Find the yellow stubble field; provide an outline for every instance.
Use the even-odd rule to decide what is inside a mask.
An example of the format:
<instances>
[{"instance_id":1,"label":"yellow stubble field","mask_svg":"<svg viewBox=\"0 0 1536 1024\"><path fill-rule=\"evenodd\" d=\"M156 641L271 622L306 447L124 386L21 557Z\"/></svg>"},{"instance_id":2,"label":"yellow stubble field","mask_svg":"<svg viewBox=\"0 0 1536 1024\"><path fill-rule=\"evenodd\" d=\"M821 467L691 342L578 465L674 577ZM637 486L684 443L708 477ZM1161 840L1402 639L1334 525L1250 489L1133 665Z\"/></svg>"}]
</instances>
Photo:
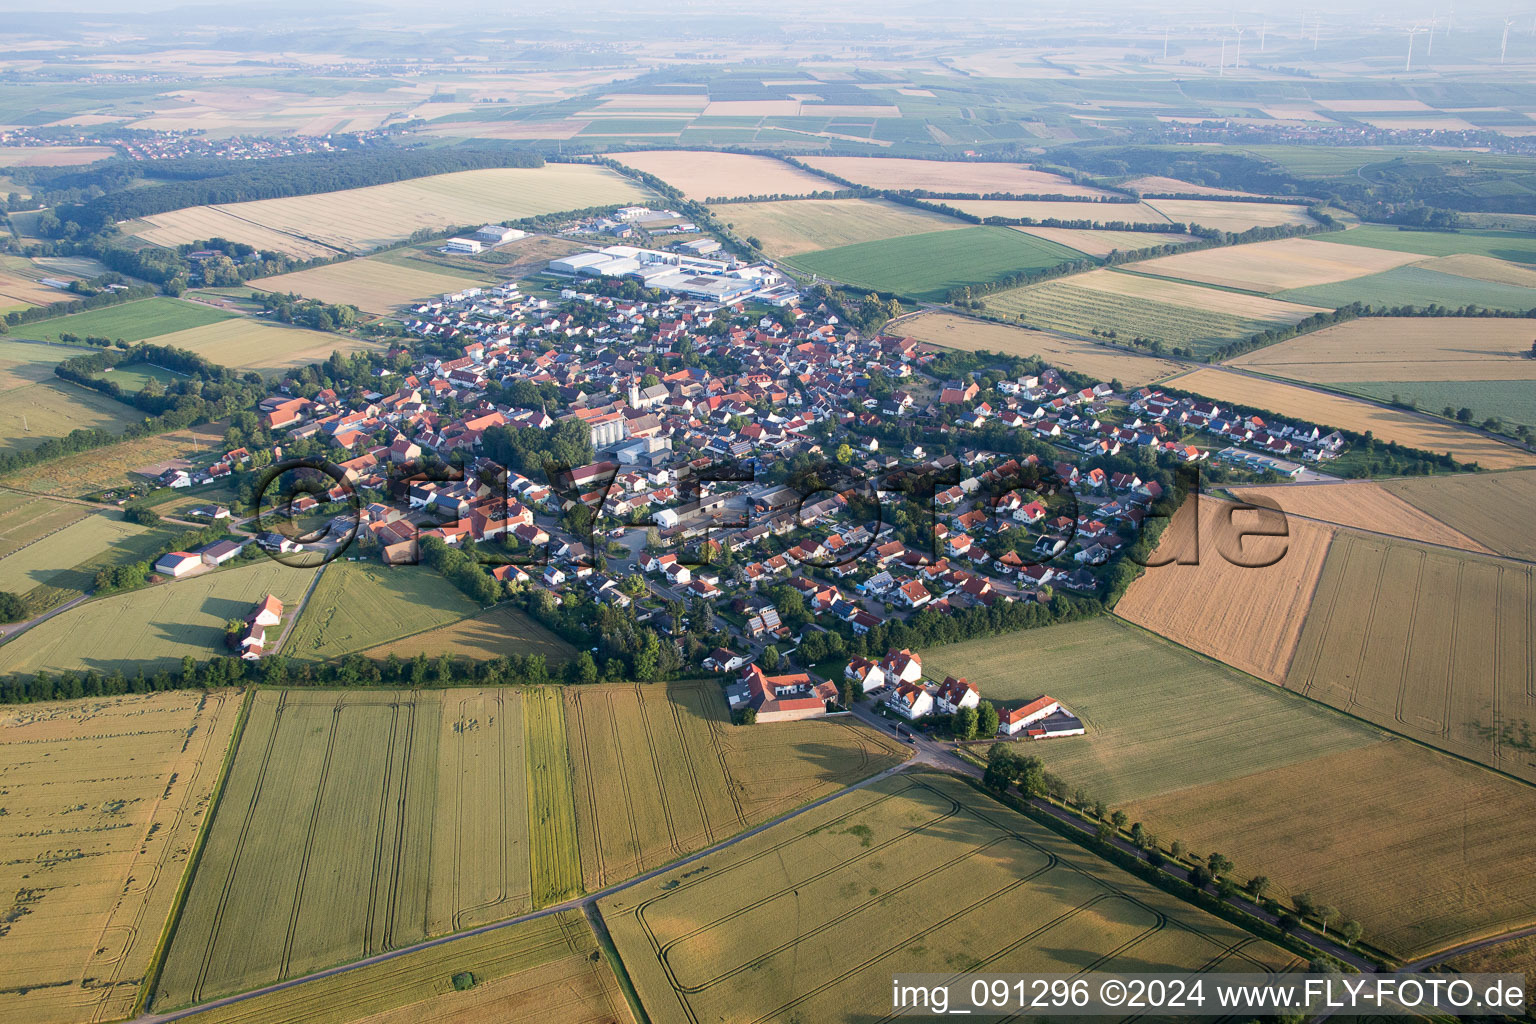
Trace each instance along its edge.
<instances>
[{"instance_id":1,"label":"yellow stubble field","mask_svg":"<svg viewBox=\"0 0 1536 1024\"><path fill-rule=\"evenodd\" d=\"M1417 254L1353 246L1332 245L1305 238L1290 238L1169 255L1135 264L1136 272L1183 280L1267 293L1346 280L1419 261Z\"/></svg>"},{"instance_id":2,"label":"yellow stubble field","mask_svg":"<svg viewBox=\"0 0 1536 1024\"><path fill-rule=\"evenodd\" d=\"M897 158L809 156L803 160L808 165L872 188L900 190L920 190L942 193L1003 193L1019 195L1060 195L1101 197L1112 194L1098 188L1077 184L1061 175L1037 170L1023 164L999 162L946 161Z\"/></svg>"},{"instance_id":3,"label":"yellow stubble field","mask_svg":"<svg viewBox=\"0 0 1536 1024\"><path fill-rule=\"evenodd\" d=\"M777 195L794 196L841 189L845 186L769 157L741 154L680 150L658 150L621 153L614 157L625 165L656 176L681 191L689 199L730 198L753 195Z\"/></svg>"},{"instance_id":4,"label":"yellow stubble field","mask_svg":"<svg viewBox=\"0 0 1536 1024\"><path fill-rule=\"evenodd\" d=\"M1276 505L1287 514L1407 539L1483 553L1493 553L1481 543L1415 507L1382 486L1372 481L1352 481L1341 483L1285 484L1234 489L1233 493L1241 500Z\"/></svg>"},{"instance_id":5,"label":"yellow stubble field","mask_svg":"<svg viewBox=\"0 0 1536 1024\"><path fill-rule=\"evenodd\" d=\"M1536 380L1536 359L1529 358L1530 346L1536 334L1526 320L1499 318L1458 318L1373 317L1352 320L1251 352L1232 360L1230 364L1277 376L1318 383L1436 380Z\"/></svg>"}]
</instances>

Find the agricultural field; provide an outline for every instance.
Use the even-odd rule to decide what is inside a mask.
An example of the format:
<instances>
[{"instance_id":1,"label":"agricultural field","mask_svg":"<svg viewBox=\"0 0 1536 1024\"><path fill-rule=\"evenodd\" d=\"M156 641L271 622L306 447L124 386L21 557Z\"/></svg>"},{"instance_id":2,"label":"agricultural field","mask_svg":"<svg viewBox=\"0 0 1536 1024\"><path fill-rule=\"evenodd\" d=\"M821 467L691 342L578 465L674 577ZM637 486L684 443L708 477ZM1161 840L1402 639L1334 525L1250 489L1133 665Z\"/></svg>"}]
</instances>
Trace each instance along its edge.
<instances>
[{"instance_id":1,"label":"agricultural field","mask_svg":"<svg viewBox=\"0 0 1536 1024\"><path fill-rule=\"evenodd\" d=\"M380 659L393 655L408 660L421 654L434 659L443 653L480 660L509 655L543 655L551 667L562 665L576 653L571 645L520 610L509 604L433 629L401 638L363 652L369 657Z\"/></svg>"},{"instance_id":2,"label":"agricultural field","mask_svg":"<svg viewBox=\"0 0 1536 1024\"><path fill-rule=\"evenodd\" d=\"M1512 285L1529 289L1536 288L1536 268L1478 255L1464 254L1436 258L1426 261L1423 265L1434 271L1495 283Z\"/></svg>"},{"instance_id":3,"label":"agricultural field","mask_svg":"<svg viewBox=\"0 0 1536 1024\"><path fill-rule=\"evenodd\" d=\"M703 860L599 901L600 910L654 1024L729 1019L782 1022L856 1019L873 1007L888 1007L893 972L924 970L1034 972L1149 969L1282 970L1297 963L1293 956L1098 860L1084 850L949 776L925 772L899 775L853 793Z\"/></svg>"},{"instance_id":4,"label":"agricultural field","mask_svg":"<svg viewBox=\"0 0 1536 1024\"><path fill-rule=\"evenodd\" d=\"M301 260L333 257L340 254L340 250L286 232L265 227L217 207L201 206L160 213L120 225L123 233L157 245L172 247L193 241L217 237L248 244L262 251L276 252Z\"/></svg>"},{"instance_id":5,"label":"agricultural field","mask_svg":"<svg viewBox=\"0 0 1536 1024\"><path fill-rule=\"evenodd\" d=\"M17 338L56 341L64 332L83 337L100 337L131 342L155 338L161 335L208 325L227 319L231 314L200 304L163 296L149 298L17 326L13 332ZM82 349L82 353L94 350Z\"/></svg>"},{"instance_id":6,"label":"agricultural field","mask_svg":"<svg viewBox=\"0 0 1536 1024\"><path fill-rule=\"evenodd\" d=\"M1039 227L1018 227L1016 230L1074 249L1094 257L1104 257L1113 252L1134 252L1163 245L1188 243L1193 236L1158 232L1078 229Z\"/></svg>"},{"instance_id":7,"label":"agricultural field","mask_svg":"<svg viewBox=\"0 0 1536 1024\"><path fill-rule=\"evenodd\" d=\"M1245 338L1276 325L1296 323L1317 310L1266 298L1103 269L987 295L983 300L991 313L1018 317L1032 326L1052 328L1087 337L1094 331L1113 332L1123 343L1139 337L1158 341L1170 348L1185 348L1200 355L1228 341Z\"/></svg>"},{"instance_id":8,"label":"agricultural field","mask_svg":"<svg viewBox=\"0 0 1536 1024\"><path fill-rule=\"evenodd\" d=\"M1201 653L1271 682L1284 680L1333 532L1331 528L1305 520L1285 521L1271 513L1262 515L1216 499L1199 499L1198 546L1195 541L1195 504L1187 500L1165 529L1151 561L1170 563L1148 568L1128 589L1113 610L1122 618ZM1193 564L1181 564L1174 559L1199 559Z\"/></svg>"},{"instance_id":9,"label":"agricultural field","mask_svg":"<svg viewBox=\"0 0 1536 1024\"><path fill-rule=\"evenodd\" d=\"M1278 506L1286 514L1376 533L1487 554L1494 553L1481 543L1414 507L1381 484L1370 481L1352 481L1343 483L1300 483L1234 488L1231 492L1240 500Z\"/></svg>"},{"instance_id":10,"label":"agricultural field","mask_svg":"<svg viewBox=\"0 0 1536 1024\"><path fill-rule=\"evenodd\" d=\"M1485 469L1501 469L1536 464L1536 456L1510 445L1495 441L1450 424L1401 410L1386 408L1325 392L1212 368L1202 368L1168 382L1171 387L1198 394L1218 402L1247 406L1362 434L1371 431L1376 438L1436 453L1448 453L1459 462L1474 463Z\"/></svg>"},{"instance_id":11,"label":"agricultural field","mask_svg":"<svg viewBox=\"0 0 1536 1024\"><path fill-rule=\"evenodd\" d=\"M943 300L951 289L997 280L1018 271L1045 268L1083 257L1080 253L1047 241L998 227L971 226L955 230L933 232L804 253L785 261L794 267L852 285L929 300Z\"/></svg>"},{"instance_id":12,"label":"agricultural field","mask_svg":"<svg viewBox=\"0 0 1536 1024\"><path fill-rule=\"evenodd\" d=\"M8 272L4 269L0 269L0 308L22 308L32 306L43 306L54 302L70 300L70 293L42 283L38 280Z\"/></svg>"},{"instance_id":13,"label":"agricultural field","mask_svg":"<svg viewBox=\"0 0 1536 1024\"><path fill-rule=\"evenodd\" d=\"M118 155L114 148L107 146L86 146L50 145L46 146L0 146L0 168L11 167L39 167L78 166L112 158Z\"/></svg>"},{"instance_id":14,"label":"agricultural field","mask_svg":"<svg viewBox=\"0 0 1536 1024\"><path fill-rule=\"evenodd\" d=\"M93 390L65 380L54 378L0 393L0 452L32 449L51 439L63 438L76 429L96 429L119 433L134 423L142 422L144 415L132 407Z\"/></svg>"},{"instance_id":15,"label":"agricultural field","mask_svg":"<svg viewBox=\"0 0 1536 1024\"><path fill-rule=\"evenodd\" d=\"M613 972L580 911L565 911L410 954L184 1018L191 1024L472 1024L493 1019L500 1024L633 1024L633 1018ZM466 991L456 991L451 979L465 972L472 974L476 984Z\"/></svg>"},{"instance_id":16,"label":"agricultural field","mask_svg":"<svg viewBox=\"0 0 1536 1024\"><path fill-rule=\"evenodd\" d=\"M527 807L531 831L530 854L531 894L536 905L557 903L581 893L583 886L580 840L575 809L575 760L569 751L562 688L542 687L528 692L524 698L527 763ZM613 780L603 779L605 787Z\"/></svg>"},{"instance_id":17,"label":"agricultural field","mask_svg":"<svg viewBox=\"0 0 1536 1024\"><path fill-rule=\"evenodd\" d=\"M1045 692L1065 703L1087 725L1087 735L1044 742L1021 741L1023 752L1038 756L1073 789L1082 787L1090 797L1114 805L1226 780L1379 741L1382 733L1113 618L1106 617L1030 630L1019 639L1031 662L1043 668L1041 675L1019 674L1020 647L990 640L971 641L921 651L929 677L965 676L999 707L1021 705ZM1182 716L1179 729L1167 728L1170 707L1199 708L1198 714Z\"/></svg>"},{"instance_id":18,"label":"agricultural field","mask_svg":"<svg viewBox=\"0 0 1536 1024\"><path fill-rule=\"evenodd\" d=\"M1396 739L1260 772L1241 779L1190 788L1126 806L1124 810L1167 843L1176 838L1197 853L1218 850L1235 862L1238 877L1265 874L1278 897L1303 892L1364 924L1365 940L1404 959L1536 921L1536 895L1528 883L1536 858L1523 830L1509 825L1536 815L1536 789L1406 740Z\"/></svg>"},{"instance_id":19,"label":"agricultural field","mask_svg":"<svg viewBox=\"0 0 1536 1024\"><path fill-rule=\"evenodd\" d=\"M660 150L616 153L613 158L634 169L654 175L680 191L689 199L699 201L757 196L780 196L787 197L839 190L846 187L771 157L707 151Z\"/></svg>"},{"instance_id":20,"label":"agricultural field","mask_svg":"<svg viewBox=\"0 0 1536 1024\"><path fill-rule=\"evenodd\" d=\"M190 350L215 363L239 370L252 370L271 376L294 367L325 361L333 351L345 356L360 351L380 351L379 346L358 338L246 318L238 318L203 327L177 332L157 339L157 343Z\"/></svg>"},{"instance_id":21,"label":"agricultural field","mask_svg":"<svg viewBox=\"0 0 1536 1024\"><path fill-rule=\"evenodd\" d=\"M1408 306L1422 308L1438 305L1454 309L1472 305L1490 309L1521 312L1536 308L1536 299L1529 289L1518 285L1483 280L1435 270L1435 261L1422 261L1416 264L1340 282L1282 291L1275 297L1298 303L1337 308L1356 302L1387 307Z\"/></svg>"},{"instance_id":22,"label":"agricultural field","mask_svg":"<svg viewBox=\"0 0 1536 1024\"><path fill-rule=\"evenodd\" d=\"M1309 238L1288 238L1230 247L1216 248L1164 256L1135 264L1135 272L1193 282L1264 293L1331 283L1391 269L1419 259L1415 255L1383 250L1352 248L1343 250Z\"/></svg>"},{"instance_id":23,"label":"agricultural field","mask_svg":"<svg viewBox=\"0 0 1536 1024\"><path fill-rule=\"evenodd\" d=\"M1240 232L1256 227L1305 226L1314 224L1305 205L1296 205L1254 202L1250 203L1221 200L1154 199L1143 202L1171 222L1188 224L1229 232Z\"/></svg>"},{"instance_id":24,"label":"agricultural field","mask_svg":"<svg viewBox=\"0 0 1536 1024\"><path fill-rule=\"evenodd\" d=\"M423 566L386 567L370 562L337 561L328 564L310 603L293 630L283 653L291 658L305 660L329 660L365 650L473 615L481 610L479 605L430 568Z\"/></svg>"},{"instance_id":25,"label":"agricultural field","mask_svg":"<svg viewBox=\"0 0 1536 1024\"><path fill-rule=\"evenodd\" d=\"M1445 408L1471 410L1471 423L1480 423L1491 416L1502 420L1506 434L1515 423L1536 427L1536 383L1531 380L1473 380L1439 381L1390 380L1386 381L1347 382L1331 385L1337 389L1385 402L1411 403L1415 408L1442 414Z\"/></svg>"},{"instance_id":26,"label":"agricultural field","mask_svg":"<svg viewBox=\"0 0 1536 1024\"><path fill-rule=\"evenodd\" d=\"M402 240L421 229L439 231L449 227L502 221L593 206L645 201L649 194L625 178L603 167L571 164L551 164L541 168L497 168L463 171L335 192L270 199L193 209L210 209L296 239L340 251L363 251ZM169 228L159 234L163 245L208 237L205 230L189 226L176 232ZM230 227L223 237L247 242Z\"/></svg>"},{"instance_id":27,"label":"agricultural field","mask_svg":"<svg viewBox=\"0 0 1536 1024\"><path fill-rule=\"evenodd\" d=\"M1528 471L1391 480L1383 485L1391 492L1427 514L1466 534L1498 553L1536 562L1536 534L1530 529L1530 510L1536 503L1536 472Z\"/></svg>"},{"instance_id":28,"label":"agricultural field","mask_svg":"<svg viewBox=\"0 0 1536 1024\"><path fill-rule=\"evenodd\" d=\"M0 560L69 527L91 513L88 507L18 492L0 489Z\"/></svg>"},{"instance_id":29,"label":"agricultural field","mask_svg":"<svg viewBox=\"0 0 1536 1024\"><path fill-rule=\"evenodd\" d=\"M585 888L591 892L671 861L899 762L906 752L885 736L846 720L776 723L773 731L733 728L717 684L708 683L634 684L569 687L564 692L566 729L576 781L576 818ZM775 766L768 777L762 772L770 761Z\"/></svg>"},{"instance_id":30,"label":"agricultural field","mask_svg":"<svg viewBox=\"0 0 1536 1024\"><path fill-rule=\"evenodd\" d=\"M1146 203L1103 203L1076 201L944 199L931 201L980 217L1022 218L1040 221L1054 219L1071 222L1086 221L1098 225L1114 223L1151 224L1170 224L1170 220ZM1154 237L1159 237L1159 233L1147 233Z\"/></svg>"},{"instance_id":31,"label":"agricultural field","mask_svg":"<svg viewBox=\"0 0 1536 1024\"><path fill-rule=\"evenodd\" d=\"M84 354L87 350L75 346L0 340L0 395L31 384L55 380L53 369L59 362Z\"/></svg>"},{"instance_id":32,"label":"agricultural field","mask_svg":"<svg viewBox=\"0 0 1536 1024\"><path fill-rule=\"evenodd\" d=\"M1078 184L1060 175L1033 169L1024 164L867 157L834 157L810 156L802 160L810 166L870 188L941 193L1084 196L1103 197L1115 195L1105 190Z\"/></svg>"},{"instance_id":33,"label":"agricultural field","mask_svg":"<svg viewBox=\"0 0 1536 1024\"><path fill-rule=\"evenodd\" d=\"M757 237L764 252L773 257L784 257L820 250L902 236L968 227L967 223L943 215L880 200L860 199L831 199L827 200L797 200L763 203L734 203L715 206L712 211L740 237Z\"/></svg>"},{"instance_id":34,"label":"agricultural field","mask_svg":"<svg viewBox=\"0 0 1536 1024\"><path fill-rule=\"evenodd\" d=\"M125 441L48 461L16 471L0 480L1 486L73 497L90 494L104 489L134 485L143 488L144 481L130 476L134 469L170 460L207 454L216 449L220 451L225 427L221 423L201 426Z\"/></svg>"},{"instance_id":35,"label":"agricultural field","mask_svg":"<svg viewBox=\"0 0 1536 1024\"><path fill-rule=\"evenodd\" d=\"M1137 194L1159 194L1189 196L1223 196L1237 198L1264 198L1257 194L1226 189L1194 183L1170 177L1147 175L1122 183L1121 187Z\"/></svg>"},{"instance_id":36,"label":"agricultural field","mask_svg":"<svg viewBox=\"0 0 1536 1024\"><path fill-rule=\"evenodd\" d=\"M6 955L0 962L0 1018L41 1024L73 1024L131 1017L139 989L164 927L215 788L238 715L240 697L234 691L183 691L10 706L0 711L0 763L6 813L0 817L0 840L7 854L0 868Z\"/></svg>"},{"instance_id":37,"label":"agricultural field","mask_svg":"<svg viewBox=\"0 0 1536 1024\"><path fill-rule=\"evenodd\" d=\"M1338 324L1251 352L1231 360L1231 365L1290 379L1347 386L1352 382L1389 381L1451 381L1536 380L1536 360L1529 357L1535 333L1529 323L1516 319L1418 318L1372 318Z\"/></svg>"},{"instance_id":38,"label":"agricultural field","mask_svg":"<svg viewBox=\"0 0 1536 1024\"><path fill-rule=\"evenodd\" d=\"M1440 257L1461 254L1471 254L1520 263L1536 263L1536 233L1511 231L1464 229L1452 231L1408 230L1389 225L1363 224L1349 231L1329 234L1327 240L1334 243L1416 254L1427 257Z\"/></svg>"},{"instance_id":39,"label":"agricultural field","mask_svg":"<svg viewBox=\"0 0 1536 1024\"><path fill-rule=\"evenodd\" d=\"M357 259L249 282L252 287L267 291L298 294L330 303L353 305L366 312L380 314L392 312L396 307L421 299L484 284L483 278L451 272L410 267L375 259Z\"/></svg>"},{"instance_id":40,"label":"agricultural field","mask_svg":"<svg viewBox=\"0 0 1536 1024\"><path fill-rule=\"evenodd\" d=\"M147 589L91 600L44 621L0 647L0 674L97 670L153 673L162 669L178 668L184 655L200 660L224 652L224 625L229 619L242 617L268 593L276 594L292 613L314 573L311 569L295 569L265 559L254 564L156 584ZM81 637L91 637L90 644L81 644Z\"/></svg>"},{"instance_id":41,"label":"agricultural field","mask_svg":"<svg viewBox=\"0 0 1536 1024\"><path fill-rule=\"evenodd\" d=\"M1536 783L1534 723L1536 715L1536 587L1529 564L1433 548L1386 538L1343 532L1336 538L1325 565L1284 685L1300 693L1433 746Z\"/></svg>"},{"instance_id":42,"label":"agricultural field","mask_svg":"<svg viewBox=\"0 0 1536 1024\"><path fill-rule=\"evenodd\" d=\"M986 351L1014 356L1038 356L1053 366L1109 380L1117 379L1131 388L1172 376L1184 370L1182 364L1049 333L938 312L927 312L899 324L899 333L934 345L966 351Z\"/></svg>"},{"instance_id":43,"label":"agricultural field","mask_svg":"<svg viewBox=\"0 0 1536 1024\"><path fill-rule=\"evenodd\" d=\"M0 590L22 595L31 611L38 613L88 592L92 588L96 571L107 566L145 559L158 552L168 536L166 531L151 529L126 522L116 513L101 512L91 514L0 558Z\"/></svg>"}]
</instances>

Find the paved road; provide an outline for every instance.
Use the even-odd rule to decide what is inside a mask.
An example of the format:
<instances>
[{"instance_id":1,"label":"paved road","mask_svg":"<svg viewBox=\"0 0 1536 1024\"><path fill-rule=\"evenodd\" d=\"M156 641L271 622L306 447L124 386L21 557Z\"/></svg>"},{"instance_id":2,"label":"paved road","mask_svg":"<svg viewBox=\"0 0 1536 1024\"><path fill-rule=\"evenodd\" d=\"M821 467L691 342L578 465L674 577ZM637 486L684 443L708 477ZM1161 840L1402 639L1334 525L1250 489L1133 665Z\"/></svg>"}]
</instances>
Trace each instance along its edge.
<instances>
[{"instance_id":1,"label":"paved road","mask_svg":"<svg viewBox=\"0 0 1536 1024\"><path fill-rule=\"evenodd\" d=\"M92 595L82 594L75 598L30 620L2 625L0 625L0 640L9 640L50 618L67 610L87 600Z\"/></svg>"}]
</instances>

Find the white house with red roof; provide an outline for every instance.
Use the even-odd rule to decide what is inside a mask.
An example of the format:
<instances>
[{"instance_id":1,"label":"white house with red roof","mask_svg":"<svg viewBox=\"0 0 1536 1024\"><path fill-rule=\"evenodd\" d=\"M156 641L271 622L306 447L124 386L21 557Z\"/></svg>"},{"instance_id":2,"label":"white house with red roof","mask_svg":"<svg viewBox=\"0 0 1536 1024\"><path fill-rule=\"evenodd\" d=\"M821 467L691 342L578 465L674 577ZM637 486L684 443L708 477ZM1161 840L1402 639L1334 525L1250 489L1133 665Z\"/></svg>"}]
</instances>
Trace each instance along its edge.
<instances>
[{"instance_id":1,"label":"white house with red roof","mask_svg":"<svg viewBox=\"0 0 1536 1024\"><path fill-rule=\"evenodd\" d=\"M1062 709L1059 701L1047 695L1043 695L1020 707L1009 710L1000 715L999 734L1012 736Z\"/></svg>"},{"instance_id":2,"label":"white house with red roof","mask_svg":"<svg viewBox=\"0 0 1536 1024\"><path fill-rule=\"evenodd\" d=\"M937 710L942 714L953 714L962 707L975 708L979 706L980 700L979 690L965 679L948 676L934 694Z\"/></svg>"},{"instance_id":3,"label":"white house with red roof","mask_svg":"<svg viewBox=\"0 0 1536 1024\"><path fill-rule=\"evenodd\" d=\"M933 713L934 702L932 697L920 683L901 683L887 700L887 705L911 721Z\"/></svg>"},{"instance_id":4,"label":"white house with red roof","mask_svg":"<svg viewBox=\"0 0 1536 1024\"><path fill-rule=\"evenodd\" d=\"M802 673L774 676L768 676L755 664L747 667L743 677L749 690L748 704L755 710L758 723L798 720L825 715L828 701L837 699L837 688L830 682L817 683L809 674Z\"/></svg>"}]
</instances>

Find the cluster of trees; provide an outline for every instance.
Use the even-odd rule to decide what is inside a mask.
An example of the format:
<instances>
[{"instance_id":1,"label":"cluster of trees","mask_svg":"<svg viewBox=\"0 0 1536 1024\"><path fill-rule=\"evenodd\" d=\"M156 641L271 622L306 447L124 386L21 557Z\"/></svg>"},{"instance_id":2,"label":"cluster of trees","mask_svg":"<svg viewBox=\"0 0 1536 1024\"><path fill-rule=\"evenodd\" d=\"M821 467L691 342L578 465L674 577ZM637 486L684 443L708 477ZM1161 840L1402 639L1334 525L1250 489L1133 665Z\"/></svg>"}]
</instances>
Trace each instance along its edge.
<instances>
[{"instance_id":1,"label":"cluster of trees","mask_svg":"<svg viewBox=\"0 0 1536 1024\"><path fill-rule=\"evenodd\" d=\"M345 329L355 324L360 313L356 306L348 304L325 303L317 299L306 298L294 293L253 292L253 297L259 298L263 309L280 322L301 325L316 330L329 332Z\"/></svg>"},{"instance_id":2,"label":"cluster of trees","mask_svg":"<svg viewBox=\"0 0 1536 1024\"><path fill-rule=\"evenodd\" d=\"M187 551L224 539L227 535L224 525L211 525L206 527L185 530L163 541L152 556L144 560L110 566L98 571L92 584L97 593L107 593L138 588L146 584L152 572L153 564L166 554L176 551ZM242 558L251 559L259 556L253 546L247 546L242 553ZM142 511L139 518L130 521L141 522ZM155 514L155 522L160 521Z\"/></svg>"},{"instance_id":3,"label":"cluster of trees","mask_svg":"<svg viewBox=\"0 0 1536 1024\"><path fill-rule=\"evenodd\" d=\"M481 454L497 463L536 479L542 479L546 464L551 462L576 467L590 464L595 457L590 428L578 419L564 419L547 431L534 426L515 428L499 426L488 428L482 436Z\"/></svg>"},{"instance_id":4,"label":"cluster of trees","mask_svg":"<svg viewBox=\"0 0 1536 1024\"><path fill-rule=\"evenodd\" d=\"M27 616L27 610L24 602L20 596L13 592L7 591L0 591L0 622L8 622L19 621Z\"/></svg>"},{"instance_id":5,"label":"cluster of trees","mask_svg":"<svg viewBox=\"0 0 1536 1024\"><path fill-rule=\"evenodd\" d=\"M73 299L7 312L0 324L0 334L6 333L7 328L93 309L105 307L150 297L155 294L154 289L146 286L137 286L110 290L102 290Z\"/></svg>"},{"instance_id":6,"label":"cluster of trees","mask_svg":"<svg viewBox=\"0 0 1536 1024\"><path fill-rule=\"evenodd\" d=\"M501 594L501 586L485 569L477 557L471 542L466 542L466 548L451 547L438 537L427 537L421 543L421 555L424 562L470 597L484 605L493 604Z\"/></svg>"}]
</instances>

